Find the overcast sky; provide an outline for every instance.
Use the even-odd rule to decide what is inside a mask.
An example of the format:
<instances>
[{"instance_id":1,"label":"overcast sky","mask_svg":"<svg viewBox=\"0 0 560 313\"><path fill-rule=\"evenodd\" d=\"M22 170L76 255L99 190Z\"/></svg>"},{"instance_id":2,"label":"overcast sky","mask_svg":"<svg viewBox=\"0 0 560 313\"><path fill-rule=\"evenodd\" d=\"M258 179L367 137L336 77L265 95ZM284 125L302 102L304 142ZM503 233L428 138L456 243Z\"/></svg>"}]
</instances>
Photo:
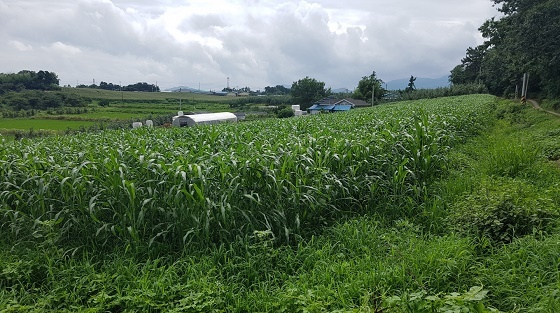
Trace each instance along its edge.
<instances>
[{"instance_id":1,"label":"overcast sky","mask_svg":"<svg viewBox=\"0 0 560 313\"><path fill-rule=\"evenodd\" d=\"M230 77L230 87L249 87L254 90L281 84L288 85L307 76L325 82L327 87L355 89L361 77L370 75L374 70L383 81L413 76L431 78L445 76L464 57L466 48L480 44L482 40L477 29L484 21L498 14L490 0L321 0L317 1L219 0L0 0L0 73L14 73L24 69L53 71L58 74L62 85L90 84L102 81L125 85L140 82L156 83L163 89L180 85L209 90L222 90Z\"/></svg>"}]
</instances>

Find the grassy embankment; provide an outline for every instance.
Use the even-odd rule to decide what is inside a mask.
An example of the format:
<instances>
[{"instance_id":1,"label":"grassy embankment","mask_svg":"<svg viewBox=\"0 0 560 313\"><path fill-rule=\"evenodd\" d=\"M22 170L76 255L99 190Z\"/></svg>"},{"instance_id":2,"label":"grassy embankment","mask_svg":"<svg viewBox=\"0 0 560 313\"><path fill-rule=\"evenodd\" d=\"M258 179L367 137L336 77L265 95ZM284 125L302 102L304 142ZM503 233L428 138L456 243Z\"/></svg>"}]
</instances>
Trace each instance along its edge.
<instances>
[{"instance_id":1,"label":"grassy embankment","mask_svg":"<svg viewBox=\"0 0 560 313\"><path fill-rule=\"evenodd\" d=\"M51 311L137 311L206 312L210 311L361 312L427 312L431 307L451 309L455 306L478 313L491 306L504 311L531 312L557 312L560 307L560 269L558 224L560 201L560 119L489 96L468 96L388 105L341 114L186 129L122 131L72 137L5 143L0 156L6 179L2 183L0 225L2 231L0 265L0 309L8 312ZM57 151L48 151L52 140L58 141Z\"/></svg>"}]
</instances>

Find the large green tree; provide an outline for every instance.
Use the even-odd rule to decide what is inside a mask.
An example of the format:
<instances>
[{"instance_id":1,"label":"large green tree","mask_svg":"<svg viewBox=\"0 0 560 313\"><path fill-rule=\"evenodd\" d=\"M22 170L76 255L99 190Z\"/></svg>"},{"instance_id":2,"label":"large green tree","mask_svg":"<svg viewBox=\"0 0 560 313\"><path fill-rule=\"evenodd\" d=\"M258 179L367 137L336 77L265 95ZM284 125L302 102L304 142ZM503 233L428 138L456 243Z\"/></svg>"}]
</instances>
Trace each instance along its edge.
<instances>
[{"instance_id":1,"label":"large green tree","mask_svg":"<svg viewBox=\"0 0 560 313\"><path fill-rule=\"evenodd\" d=\"M329 95L331 92L330 88L325 90L325 83L317 80L313 78L305 77L292 84L290 91L294 104L299 104L302 110L306 110L308 108L316 101Z\"/></svg>"},{"instance_id":2,"label":"large green tree","mask_svg":"<svg viewBox=\"0 0 560 313\"><path fill-rule=\"evenodd\" d=\"M145 82L139 82L135 84L131 84L127 86L123 86L123 91L130 91L149 92L158 92L160 91L159 87L153 84L149 84Z\"/></svg>"},{"instance_id":3,"label":"large green tree","mask_svg":"<svg viewBox=\"0 0 560 313\"><path fill-rule=\"evenodd\" d=\"M486 21L479 29L485 41L481 46L467 49L467 55L458 66L451 71L450 79L452 83L465 83L480 82L484 83L491 93L499 95L510 95L520 83L522 75L526 72L531 75L529 92L538 93L543 97L560 98L560 22L560 0L492 0L503 15L500 19L493 18Z\"/></svg>"},{"instance_id":4,"label":"large green tree","mask_svg":"<svg viewBox=\"0 0 560 313\"><path fill-rule=\"evenodd\" d=\"M451 83L455 85L459 84L463 84L472 83L477 81L481 79L481 72L483 59L485 55L487 49L487 45L481 45L474 48L470 47L467 50L466 55L461 61L461 65L457 65L451 72L449 79Z\"/></svg>"},{"instance_id":5,"label":"large green tree","mask_svg":"<svg viewBox=\"0 0 560 313\"><path fill-rule=\"evenodd\" d=\"M281 85L277 85L273 87L269 86L266 86L264 89L264 94L271 95L286 95L290 93L290 89L285 87Z\"/></svg>"},{"instance_id":6,"label":"large green tree","mask_svg":"<svg viewBox=\"0 0 560 313\"><path fill-rule=\"evenodd\" d=\"M383 81L376 77L376 73L374 70L371 75L362 77L358 84L358 86L355 90L352 96L353 98L362 100L370 102L372 101L372 91L374 91L374 103L380 100L385 92L384 88L382 87Z\"/></svg>"}]
</instances>

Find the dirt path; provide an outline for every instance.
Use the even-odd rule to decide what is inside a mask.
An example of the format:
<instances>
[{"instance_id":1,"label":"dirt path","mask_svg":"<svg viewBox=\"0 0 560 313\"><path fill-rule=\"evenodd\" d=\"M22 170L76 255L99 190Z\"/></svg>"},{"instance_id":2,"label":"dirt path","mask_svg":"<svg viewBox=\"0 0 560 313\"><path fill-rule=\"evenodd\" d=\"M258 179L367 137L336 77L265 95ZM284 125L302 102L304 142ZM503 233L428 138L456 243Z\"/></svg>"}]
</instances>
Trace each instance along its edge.
<instances>
[{"instance_id":1,"label":"dirt path","mask_svg":"<svg viewBox=\"0 0 560 313\"><path fill-rule=\"evenodd\" d=\"M534 100L528 99L527 101L531 103L535 109L540 110L541 110L548 113L553 115L558 116L560 117L560 113L555 112L542 109L542 107Z\"/></svg>"}]
</instances>

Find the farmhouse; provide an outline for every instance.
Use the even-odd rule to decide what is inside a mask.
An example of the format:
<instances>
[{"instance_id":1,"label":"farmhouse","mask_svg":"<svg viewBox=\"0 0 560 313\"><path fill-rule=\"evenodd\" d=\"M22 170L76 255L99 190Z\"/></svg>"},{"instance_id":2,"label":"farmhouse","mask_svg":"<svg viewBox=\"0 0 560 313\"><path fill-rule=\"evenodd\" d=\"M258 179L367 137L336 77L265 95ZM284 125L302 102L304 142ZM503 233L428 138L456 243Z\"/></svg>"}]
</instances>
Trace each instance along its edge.
<instances>
[{"instance_id":1,"label":"farmhouse","mask_svg":"<svg viewBox=\"0 0 560 313\"><path fill-rule=\"evenodd\" d=\"M341 100L336 104L352 105L351 106L352 108L363 107L369 107L372 105L362 100L355 99L351 98L346 98Z\"/></svg>"},{"instance_id":2,"label":"farmhouse","mask_svg":"<svg viewBox=\"0 0 560 313\"><path fill-rule=\"evenodd\" d=\"M362 100L354 99L351 98L339 99L332 97L328 97L317 101L314 105L309 108L310 114L317 114L321 112L329 112L334 113L332 112L348 111L353 108L370 106L368 103Z\"/></svg>"}]
</instances>

